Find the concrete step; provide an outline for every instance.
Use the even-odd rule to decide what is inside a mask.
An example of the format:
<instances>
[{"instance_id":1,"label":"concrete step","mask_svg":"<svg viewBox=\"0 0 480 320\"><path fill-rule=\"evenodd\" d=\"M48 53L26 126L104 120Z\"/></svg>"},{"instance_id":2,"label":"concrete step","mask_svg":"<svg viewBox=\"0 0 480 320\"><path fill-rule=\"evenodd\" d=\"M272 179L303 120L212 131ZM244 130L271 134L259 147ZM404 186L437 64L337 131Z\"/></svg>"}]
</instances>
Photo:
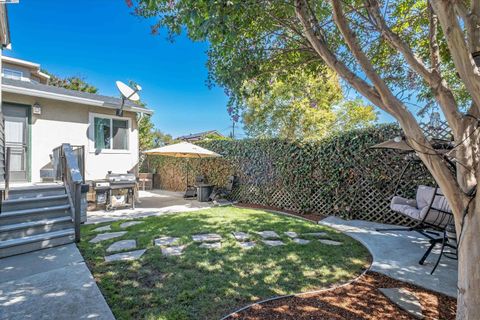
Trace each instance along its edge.
<instances>
[{"instance_id":1,"label":"concrete step","mask_svg":"<svg viewBox=\"0 0 480 320\"><path fill-rule=\"evenodd\" d=\"M63 204L65 205L51 206L46 206L42 207L19 210L9 211L0 213L0 226L25 222L54 218L70 215L70 204Z\"/></svg>"},{"instance_id":2,"label":"concrete step","mask_svg":"<svg viewBox=\"0 0 480 320\"><path fill-rule=\"evenodd\" d=\"M25 198L9 199L4 201L2 205L2 211L5 212L35 208L46 206L50 207L52 206L56 206L60 205L69 204L68 194L63 193L58 195L50 195L37 198Z\"/></svg>"},{"instance_id":3,"label":"concrete step","mask_svg":"<svg viewBox=\"0 0 480 320\"><path fill-rule=\"evenodd\" d=\"M74 228L50 232L19 238L4 241L0 241L0 258L19 254L33 251L56 246L74 242Z\"/></svg>"},{"instance_id":4,"label":"concrete step","mask_svg":"<svg viewBox=\"0 0 480 320\"><path fill-rule=\"evenodd\" d=\"M17 199L34 198L39 198L47 196L58 195L65 194L66 193L64 185L59 184L48 184L44 185L38 185L19 187L12 187L9 192L8 196L9 200Z\"/></svg>"},{"instance_id":5,"label":"concrete step","mask_svg":"<svg viewBox=\"0 0 480 320\"><path fill-rule=\"evenodd\" d=\"M74 226L72 220L70 216L57 217L59 218L45 219L32 221L6 225L0 225L0 241L4 241L19 238L45 233L73 228Z\"/></svg>"}]
</instances>

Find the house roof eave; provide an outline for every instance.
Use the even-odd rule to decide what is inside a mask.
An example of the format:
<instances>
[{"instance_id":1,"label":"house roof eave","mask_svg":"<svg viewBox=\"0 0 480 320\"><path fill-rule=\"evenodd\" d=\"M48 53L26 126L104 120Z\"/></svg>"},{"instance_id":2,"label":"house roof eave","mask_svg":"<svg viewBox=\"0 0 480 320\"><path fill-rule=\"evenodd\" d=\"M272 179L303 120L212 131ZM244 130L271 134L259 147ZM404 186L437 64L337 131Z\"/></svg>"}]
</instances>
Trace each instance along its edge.
<instances>
[{"instance_id":1,"label":"house roof eave","mask_svg":"<svg viewBox=\"0 0 480 320\"><path fill-rule=\"evenodd\" d=\"M23 95L43 98L55 100L75 103L87 105L112 109L118 109L120 105L116 104L108 103L102 100L88 98L56 93L28 88L21 87L7 84L2 84L2 91L4 92ZM124 106L124 110L133 112L138 113L153 114L153 110L141 107L129 106Z\"/></svg>"}]
</instances>

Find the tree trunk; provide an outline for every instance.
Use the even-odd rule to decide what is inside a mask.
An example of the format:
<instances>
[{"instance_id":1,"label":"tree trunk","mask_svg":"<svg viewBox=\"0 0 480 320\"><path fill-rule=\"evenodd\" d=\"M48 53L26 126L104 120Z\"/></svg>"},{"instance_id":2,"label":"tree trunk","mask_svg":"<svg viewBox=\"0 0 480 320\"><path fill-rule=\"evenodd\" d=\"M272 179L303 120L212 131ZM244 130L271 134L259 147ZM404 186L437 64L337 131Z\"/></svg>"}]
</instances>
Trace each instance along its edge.
<instances>
[{"instance_id":1,"label":"tree trunk","mask_svg":"<svg viewBox=\"0 0 480 320\"><path fill-rule=\"evenodd\" d=\"M476 199L472 201L469 212L466 216L461 237L459 244L458 279L457 317L457 319L466 319L470 320L479 319L480 311L480 222L480 194L476 194Z\"/></svg>"}]
</instances>

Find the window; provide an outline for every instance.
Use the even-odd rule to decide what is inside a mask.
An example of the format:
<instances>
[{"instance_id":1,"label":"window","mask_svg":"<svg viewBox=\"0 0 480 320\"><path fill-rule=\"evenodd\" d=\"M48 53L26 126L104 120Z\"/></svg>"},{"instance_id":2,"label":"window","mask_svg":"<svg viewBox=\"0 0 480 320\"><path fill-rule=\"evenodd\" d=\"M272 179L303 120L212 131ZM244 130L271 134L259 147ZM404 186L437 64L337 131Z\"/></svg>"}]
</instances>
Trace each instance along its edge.
<instances>
[{"instance_id":1,"label":"window","mask_svg":"<svg viewBox=\"0 0 480 320\"><path fill-rule=\"evenodd\" d=\"M18 80L22 80L23 76L23 72L15 70L4 68L2 70L2 75L3 77Z\"/></svg>"},{"instance_id":2,"label":"window","mask_svg":"<svg viewBox=\"0 0 480 320\"><path fill-rule=\"evenodd\" d=\"M94 127L94 144L95 150L101 150L105 149L116 150L128 150L129 146L128 147L129 120L124 120L118 119L105 117L95 116L93 121Z\"/></svg>"}]
</instances>

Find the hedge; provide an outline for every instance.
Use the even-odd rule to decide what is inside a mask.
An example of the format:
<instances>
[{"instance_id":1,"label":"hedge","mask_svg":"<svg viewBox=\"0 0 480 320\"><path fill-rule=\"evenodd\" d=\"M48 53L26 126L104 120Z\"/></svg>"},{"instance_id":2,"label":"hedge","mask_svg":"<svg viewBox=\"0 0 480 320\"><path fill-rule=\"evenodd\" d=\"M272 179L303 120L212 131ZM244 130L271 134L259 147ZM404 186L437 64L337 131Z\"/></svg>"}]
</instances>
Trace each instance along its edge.
<instances>
[{"instance_id":1,"label":"hedge","mask_svg":"<svg viewBox=\"0 0 480 320\"><path fill-rule=\"evenodd\" d=\"M180 191L186 188L186 172L189 171L191 182L196 175L204 175L210 183L221 186L225 184L229 175L234 175L239 178L231 198L243 202L256 204L303 213L317 213L325 215L337 215L347 218L359 218L376 221L409 224L409 221L389 211L389 203L400 174L406 163L404 155L393 151L368 148L373 145L399 135L400 129L394 125L380 125L364 129L348 131L317 141L291 141L275 139L214 140L199 142L201 146L221 154L223 158L211 159L185 159L166 157L150 158L150 165L154 164L159 177L156 185L163 189ZM418 184L432 184L431 177L422 164L418 163L412 166L400 183L399 194L412 197Z\"/></svg>"}]
</instances>

